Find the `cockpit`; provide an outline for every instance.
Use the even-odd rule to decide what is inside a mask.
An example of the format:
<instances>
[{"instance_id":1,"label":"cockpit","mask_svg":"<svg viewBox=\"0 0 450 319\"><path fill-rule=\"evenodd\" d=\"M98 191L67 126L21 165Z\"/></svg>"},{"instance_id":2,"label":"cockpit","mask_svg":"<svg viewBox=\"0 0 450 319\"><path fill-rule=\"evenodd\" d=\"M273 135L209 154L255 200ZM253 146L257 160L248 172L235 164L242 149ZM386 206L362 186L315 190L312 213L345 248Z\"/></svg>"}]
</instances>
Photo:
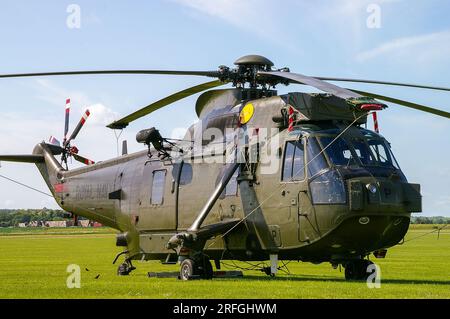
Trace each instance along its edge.
<instances>
[{"instance_id":1,"label":"cockpit","mask_svg":"<svg viewBox=\"0 0 450 319\"><path fill-rule=\"evenodd\" d=\"M320 147L324 152L332 165L337 166L353 167L357 166L374 166L399 169L399 165L395 159L389 146L385 140L369 131L365 131L361 136L348 136L344 137L337 134L323 134L317 135L317 140L311 143L320 143Z\"/></svg>"},{"instance_id":2,"label":"cockpit","mask_svg":"<svg viewBox=\"0 0 450 319\"><path fill-rule=\"evenodd\" d=\"M346 204L345 180L358 177L388 178L406 182L406 178L401 171L388 142L380 135L360 127L342 128L333 127L328 129L301 130L298 139L291 140L286 143L282 174L282 182L294 182L303 181L308 182L312 200L314 204Z\"/></svg>"}]
</instances>

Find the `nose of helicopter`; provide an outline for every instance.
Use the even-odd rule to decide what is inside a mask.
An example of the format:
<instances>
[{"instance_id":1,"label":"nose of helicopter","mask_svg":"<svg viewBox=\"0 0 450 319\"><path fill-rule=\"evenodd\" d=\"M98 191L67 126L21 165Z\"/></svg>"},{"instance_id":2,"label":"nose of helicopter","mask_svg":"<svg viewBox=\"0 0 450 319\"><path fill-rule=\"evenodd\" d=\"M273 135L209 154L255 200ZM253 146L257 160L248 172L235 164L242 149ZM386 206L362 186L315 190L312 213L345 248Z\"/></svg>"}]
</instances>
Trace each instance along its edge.
<instances>
[{"instance_id":1,"label":"nose of helicopter","mask_svg":"<svg viewBox=\"0 0 450 319\"><path fill-rule=\"evenodd\" d=\"M363 177L361 178L351 179L347 181L348 187L349 208L353 212L363 211L370 214L389 214L419 212L421 211L421 197L419 184L412 184L402 181L396 181L386 178Z\"/></svg>"},{"instance_id":2,"label":"nose of helicopter","mask_svg":"<svg viewBox=\"0 0 450 319\"><path fill-rule=\"evenodd\" d=\"M363 256L374 251L394 246L401 242L408 230L410 222L409 216L403 215L399 216L389 215L363 215L359 214L348 218L342 222L338 228L334 230L334 234L323 244L327 246L331 256L347 256L356 255Z\"/></svg>"},{"instance_id":3,"label":"nose of helicopter","mask_svg":"<svg viewBox=\"0 0 450 319\"><path fill-rule=\"evenodd\" d=\"M404 238L409 226L411 212L421 212L421 196L418 184L411 184L401 181L394 181L384 178L363 177L348 180L348 212L335 230L331 241L327 243L333 253L340 254L356 254L363 255L379 249L386 248L396 245Z\"/></svg>"}]
</instances>

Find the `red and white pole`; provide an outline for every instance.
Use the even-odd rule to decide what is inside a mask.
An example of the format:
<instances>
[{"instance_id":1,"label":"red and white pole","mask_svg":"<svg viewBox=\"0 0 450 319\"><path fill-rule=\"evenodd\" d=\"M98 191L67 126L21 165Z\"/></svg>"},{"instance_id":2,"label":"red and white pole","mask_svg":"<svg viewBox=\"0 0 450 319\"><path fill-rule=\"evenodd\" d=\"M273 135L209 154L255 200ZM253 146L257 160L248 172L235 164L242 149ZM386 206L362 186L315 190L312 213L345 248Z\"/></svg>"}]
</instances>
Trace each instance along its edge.
<instances>
[{"instance_id":1,"label":"red and white pole","mask_svg":"<svg viewBox=\"0 0 450 319\"><path fill-rule=\"evenodd\" d=\"M294 124L294 110L292 106L289 106L288 115L289 115L288 120L288 130L289 132L293 130Z\"/></svg>"},{"instance_id":2,"label":"red and white pole","mask_svg":"<svg viewBox=\"0 0 450 319\"><path fill-rule=\"evenodd\" d=\"M374 131L377 133L379 133L379 128L378 124L377 113L375 112L372 113L374 125Z\"/></svg>"}]
</instances>

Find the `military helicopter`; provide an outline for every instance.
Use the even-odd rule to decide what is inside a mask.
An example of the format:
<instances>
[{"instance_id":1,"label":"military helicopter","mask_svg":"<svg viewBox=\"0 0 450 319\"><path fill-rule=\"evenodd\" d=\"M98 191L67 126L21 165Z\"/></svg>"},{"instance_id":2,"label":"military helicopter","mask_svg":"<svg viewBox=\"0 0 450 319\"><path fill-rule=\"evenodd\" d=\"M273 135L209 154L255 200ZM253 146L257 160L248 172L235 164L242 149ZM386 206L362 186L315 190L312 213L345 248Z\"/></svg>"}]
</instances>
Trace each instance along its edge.
<instances>
[{"instance_id":1,"label":"military helicopter","mask_svg":"<svg viewBox=\"0 0 450 319\"><path fill-rule=\"evenodd\" d=\"M35 163L59 206L66 211L97 221L118 230L116 245L124 249L115 259L124 256L124 261L118 268L118 275L127 275L135 269L131 260L159 260L165 263L181 263L179 278L186 280L196 277L213 278L212 260L218 270L222 260L271 261L266 274L275 275L279 261L291 260L316 263L329 262L335 267L343 265L347 280L362 280L368 277L369 255L384 258L387 249L401 242L408 230L411 213L421 211L420 185L409 183L402 172L386 139L375 130L366 129L367 117L388 107L379 100L450 118L448 112L382 95L339 87L326 81L357 82L450 91L450 88L367 80L307 76L291 72L288 68L276 69L271 61L263 56L249 55L237 59L233 68L221 66L215 71L126 70L54 72L0 75L0 78L108 74L176 75L210 77L215 79L168 96L110 124L109 128L122 130L131 122L179 100L201 92L195 106L199 121L191 126L182 140L164 138L155 127L137 133L136 141L145 145L145 150L129 155L125 149L122 156L96 163L80 155L72 144L89 115L87 111L71 135L67 137L70 108L66 108L66 121L62 145L55 139L37 144L31 155L1 155L0 161ZM295 92L278 96L275 87L280 85L301 84L318 89L325 93L309 93ZM87 165L81 168L69 169L66 161L71 157ZM233 88L215 89L230 83Z\"/></svg>"}]
</instances>

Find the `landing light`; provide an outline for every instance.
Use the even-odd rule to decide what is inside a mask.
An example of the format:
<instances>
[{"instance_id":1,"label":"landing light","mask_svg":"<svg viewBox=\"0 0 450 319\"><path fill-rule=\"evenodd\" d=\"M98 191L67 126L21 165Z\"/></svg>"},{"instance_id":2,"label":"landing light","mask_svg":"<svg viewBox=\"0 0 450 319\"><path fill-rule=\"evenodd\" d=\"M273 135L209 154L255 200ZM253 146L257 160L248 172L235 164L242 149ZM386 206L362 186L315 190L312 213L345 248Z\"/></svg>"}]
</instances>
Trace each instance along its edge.
<instances>
[{"instance_id":1,"label":"landing light","mask_svg":"<svg viewBox=\"0 0 450 319\"><path fill-rule=\"evenodd\" d=\"M371 184L367 184L366 187L369 191L370 193L375 194L377 191L377 189L376 185L369 183Z\"/></svg>"}]
</instances>

